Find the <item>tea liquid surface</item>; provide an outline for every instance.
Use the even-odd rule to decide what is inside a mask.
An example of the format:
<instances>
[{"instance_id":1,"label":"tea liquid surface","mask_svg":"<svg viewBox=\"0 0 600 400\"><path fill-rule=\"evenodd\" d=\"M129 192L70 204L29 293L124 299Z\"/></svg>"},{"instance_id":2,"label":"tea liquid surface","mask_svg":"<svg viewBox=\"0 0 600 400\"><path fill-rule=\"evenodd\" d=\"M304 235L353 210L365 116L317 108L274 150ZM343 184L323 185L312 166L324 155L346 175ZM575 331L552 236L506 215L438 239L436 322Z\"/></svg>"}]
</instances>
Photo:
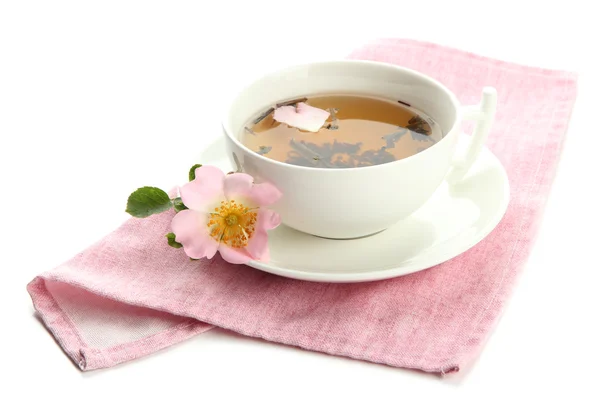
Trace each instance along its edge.
<instances>
[{"instance_id":1,"label":"tea liquid surface","mask_svg":"<svg viewBox=\"0 0 600 400\"><path fill-rule=\"evenodd\" d=\"M323 168L346 168L370 166L391 162L411 156L430 147L443 138L442 132L438 125L427 115L401 103L377 98L354 95L320 95L307 98L304 102L312 106L329 111L331 115L321 129L317 132L307 132L276 121L268 110L254 117L246 125L240 137L243 144L255 152L271 159L295 165Z\"/></svg>"}]
</instances>

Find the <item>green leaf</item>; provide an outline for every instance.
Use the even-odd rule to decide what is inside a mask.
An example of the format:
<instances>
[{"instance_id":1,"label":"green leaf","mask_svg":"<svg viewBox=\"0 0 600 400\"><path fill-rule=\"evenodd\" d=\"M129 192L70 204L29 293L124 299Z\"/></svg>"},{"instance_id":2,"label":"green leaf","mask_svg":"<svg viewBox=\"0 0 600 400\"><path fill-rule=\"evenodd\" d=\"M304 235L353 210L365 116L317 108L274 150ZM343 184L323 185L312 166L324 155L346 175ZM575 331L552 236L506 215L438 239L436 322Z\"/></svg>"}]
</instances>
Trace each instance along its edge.
<instances>
[{"instance_id":1,"label":"green leaf","mask_svg":"<svg viewBox=\"0 0 600 400\"><path fill-rule=\"evenodd\" d=\"M166 239L167 238L169 246L176 248L182 248L183 246L182 244L176 241L176 237L174 233L170 232L165 235Z\"/></svg>"},{"instance_id":2,"label":"green leaf","mask_svg":"<svg viewBox=\"0 0 600 400\"><path fill-rule=\"evenodd\" d=\"M180 197L176 197L178 198L173 199L173 205L176 212L179 212L188 209L188 207L183 203L181 198Z\"/></svg>"},{"instance_id":3,"label":"green leaf","mask_svg":"<svg viewBox=\"0 0 600 400\"><path fill-rule=\"evenodd\" d=\"M194 164L196 165L192 166L189 172L189 181L193 181L195 178L195 172L197 168L202 167L202 164Z\"/></svg>"},{"instance_id":4,"label":"green leaf","mask_svg":"<svg viewBox=\"0 0 600 400\"><path fill-rule=\"evenodd\" d=\"M172 203L167 193L160 189L155 187L142 187L133 192L128 198L126 212L134 217L143 218L169 210L172 206Z\"/></svg>"}]
</instances>

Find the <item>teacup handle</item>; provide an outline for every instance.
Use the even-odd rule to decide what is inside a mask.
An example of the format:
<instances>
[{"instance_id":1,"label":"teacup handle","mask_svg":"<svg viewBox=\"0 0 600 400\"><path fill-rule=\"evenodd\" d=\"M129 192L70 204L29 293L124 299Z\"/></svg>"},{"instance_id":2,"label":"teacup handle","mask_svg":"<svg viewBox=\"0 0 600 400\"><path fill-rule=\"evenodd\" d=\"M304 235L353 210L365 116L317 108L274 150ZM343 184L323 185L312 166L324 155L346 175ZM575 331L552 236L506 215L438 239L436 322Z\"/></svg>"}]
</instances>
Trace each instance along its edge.
<instances>
[{"instance_id":1,"label":"teacup handle","mask_svg":"<svg viewBox=\"0 0 600 400\"><path fill-rule=\"evenodd\" d=\"M464 107L462 111L463 120L472 120L477 122L465 155L453 161L453 165L446 178L449 183L452 184L459 182L467 173L481 151L489 133L493 121L495 116L497 100L497 91L492 87L485 87L482 92L482 98L479 105L469 106Z\"/></svg>"}]
</instances>

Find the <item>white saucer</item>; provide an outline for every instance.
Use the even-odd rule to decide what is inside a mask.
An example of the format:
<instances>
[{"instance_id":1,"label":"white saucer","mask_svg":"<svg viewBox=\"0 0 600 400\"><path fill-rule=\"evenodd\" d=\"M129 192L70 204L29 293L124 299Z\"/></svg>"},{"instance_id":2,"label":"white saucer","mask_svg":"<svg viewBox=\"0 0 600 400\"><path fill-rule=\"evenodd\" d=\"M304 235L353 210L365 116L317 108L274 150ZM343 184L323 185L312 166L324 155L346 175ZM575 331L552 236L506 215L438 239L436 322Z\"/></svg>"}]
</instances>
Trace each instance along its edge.
<instances>
[{"instance_id":1,"label":"white saucer","mask_svg":"<svg viewBox=\"0 0 600 400\"><path fill-rule=\"evenodd\" d=\"M462 182L451 188L444 182L428 202L411 216L382 232L365 238L346 240L331 240L308 235L282 225L269 233L271 260L267 263L252 261L247 265L267 272L286 277L319 282L356 282L380 280L408 274L430 268L459 255L475 245L489 234L501 220L509 204L509 182L505 171L499 160L485 147L477 161ZM224 140L220 139L204 151L198 162L217 166L230 171L231 166L226 154ZM464 134L459 143L459 151L467 145L468 137Z\"/></svg>"}]
</instances>

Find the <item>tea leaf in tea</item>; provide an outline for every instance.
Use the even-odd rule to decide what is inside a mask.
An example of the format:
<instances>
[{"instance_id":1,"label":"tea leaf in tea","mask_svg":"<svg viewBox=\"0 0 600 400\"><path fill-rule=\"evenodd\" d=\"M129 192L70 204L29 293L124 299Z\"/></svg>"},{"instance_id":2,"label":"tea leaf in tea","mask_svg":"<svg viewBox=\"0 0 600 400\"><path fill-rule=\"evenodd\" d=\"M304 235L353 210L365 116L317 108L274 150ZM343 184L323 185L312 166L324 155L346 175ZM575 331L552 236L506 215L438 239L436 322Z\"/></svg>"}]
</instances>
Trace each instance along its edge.
<instances>
[{"instance_id":1,"label":"tea leaf in tea","mask_svg":"<svg viewBox=\"0 0 600 400\"><path fill-rule=\"evenodd\" d=\"M386 142L386 148L395 148L395 144L408 132L408 129L399 126L399 130L390 134L382 136L382 137Z\"/></svg>"},{"instance_id":2,"label":"tea leaf in tea","mask_svg":"<svg viewBox=\"0 0 600 400\"><path fill-rule=\"evenodd\" d=\"M264 155L269 153L272 149L272 146L267 146L262 145L258 147L260 148L259 149L256 153L260 155Z\"/></svg>"},{"instance_id":3,"label":"tea leaf in tea","mask_svg":"<svg viewBox=\"0 0 600 400\"><path fill-rule=\"evenodd\" d=\"M275 108L284 107L282 106L296 105L297 103L306 102L308 99L305 97L301 97L303 98L299 98L279 103L276 104Z\"/></svg>"},{"instance_id":4,"label":"tea leaf in tea","mask_svg":"<svg viewBox=\"0 0 600 400\"><path fill-rule=\"evenodd\" d=\"M392 162L396 160L396 159L391 153L387 152L385 147L383 147L377 151L371 150L366 151L357 157L358 163L356 165L360 167L377 165Z\"/></svg>"},{"instance_id":5,"label":"tea leaf in tea","mask_svg":"<svg viewBox=\"0 0 600 400\"><path fill-rule=\"evenodd\" d=\"M333 143L324 143L321 145L305 141L290 143L290 145L295 151L289 152L287 162L294 165L311 166L320 166L328 168L350 168L355 166L355 156L360 150L362 143L355 143L355 144L339 142L335 139Z\"/></svg>"},{"instance_id":6,"label":"tea leaf in tea","mask_svg":"<svg viewBox=\"0 0 600 400\"><path fill-rule=\"evenodd\" d=\"M427 133L420 131L416 131L410 130L412 139L417 141L424 142L435 142Z\"/></svg>"},{"instance_id":7,"label":"tea leaf in tea","mask_svg":"<svg viewBox=\"0 0 600 400\"><path fill-rule=\"evenodd\" d=\"M331 118L332 122L328 125L327 129L333 130L337 130L339 127L337 114L339 110L338 108L332 108L334 107L326 109L329 111Z\"/></svg>"},{"instance_id":8,"label":"tea leaf in tea","mask_svg":"<svg viewBox=\"0 0 600 400\"><path fill-rule=\"evenodd\" d=\"M299 142L291 138L290 147L294 150L296 154L308 161L313 166L317 165L331 168L332 166L326 158L317 151L314 150L315 146L318 150L318 147L312 143L306 143L303 141Z\"/></svg>"},{"instance_id":9,"label":"tea leaf in tea","mask_svg":"<svg viewBox=\"0 0 600 400\"><path fill-rule=\"evenodd\" d=\"M255 125L259 123L265 118L271 114L275 109L272 107L271 107L256 118L253 122L254 126Z\"/></svg>"}]
</instances>

